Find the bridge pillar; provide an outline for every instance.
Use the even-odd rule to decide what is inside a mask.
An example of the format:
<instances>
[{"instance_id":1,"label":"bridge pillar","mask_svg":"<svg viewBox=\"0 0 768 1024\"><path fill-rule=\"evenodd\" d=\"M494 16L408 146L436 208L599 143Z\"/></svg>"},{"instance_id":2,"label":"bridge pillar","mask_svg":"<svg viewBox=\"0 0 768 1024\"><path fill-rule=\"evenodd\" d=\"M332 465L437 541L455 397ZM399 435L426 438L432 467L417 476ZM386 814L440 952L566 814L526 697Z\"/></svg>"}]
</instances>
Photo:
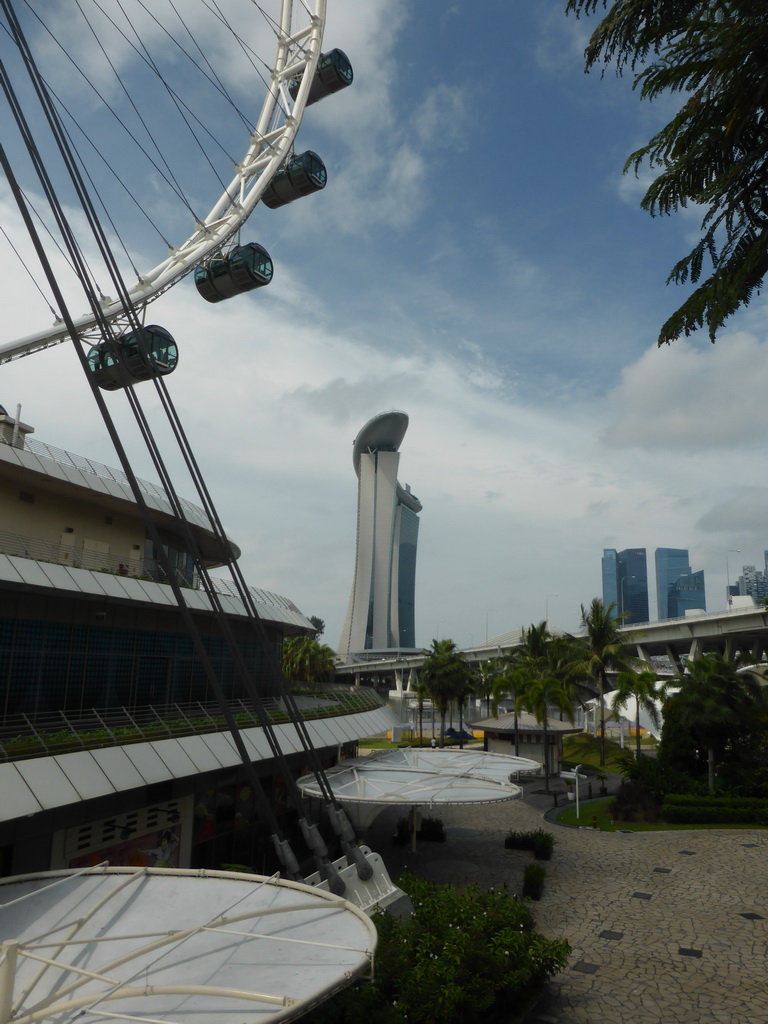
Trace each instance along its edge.
<instances>
[{"instance_id":1,"label":"bridge pillar","mask_svg":"<svg viewBox=\"0 0 768 1024\"><path fill-rule=\"evenodd\" d=\"M403 694L403 672L402 668L395 668L394 672L395 682L395 688L398 698L402 698Z\"/></svg>"},{"instance_id":2,"label":"bridge pillar","mask_svg":"<svg viewBox=\"0 0 768 1024\"><path fill-rule=\"evenodd\" d=\"M419 681L418 671L415 667L411 667L409 671L407 689L407 691L411 693L415 692L418 686L418 679Z\"/></svg>"}]
</instances>

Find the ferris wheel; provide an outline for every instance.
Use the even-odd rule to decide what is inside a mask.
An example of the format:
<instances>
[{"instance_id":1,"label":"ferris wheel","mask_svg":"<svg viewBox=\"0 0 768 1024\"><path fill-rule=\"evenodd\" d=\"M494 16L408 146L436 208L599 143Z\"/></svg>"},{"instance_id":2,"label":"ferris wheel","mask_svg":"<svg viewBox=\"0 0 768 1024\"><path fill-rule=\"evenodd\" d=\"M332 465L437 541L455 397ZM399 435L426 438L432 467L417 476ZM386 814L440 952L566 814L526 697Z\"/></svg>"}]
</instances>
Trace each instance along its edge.
<instances>
[{"instance_id":1,"label":"ferris wheel","mask_svg":"<svg viewBox=\"0 0 768 1024\"><path fill-rule=\"evenodd\" d=\"M99 284L99 306L72 318L81 342L98 346L105 321L127 336L149 304L191 272L201 298L215 303L269 283L273 270L271 257L258 242L240 243L240 230L259 202L272 210L325 187L326 169L316 152L295 153L295 141L306 107L352 83L352 66L342 50L321 51L326 17L326 0L276 0L270 10L252 0L186 0L183 5L167 0L125 2L112 11L99 0L79 0L77 5L66 4L66 21L42 18L38 11L24 14L38 47L37 61L60 65L50 90L70 138L79 140L78 156L96 193L113 236L119 232L87 164L100 167L105 187L128 220L150 222L161 244L153 267L129 257L122 298L106 294ZM34 334L0 344L0 363L57 345L72 336L53 305L55 322ZM135 380L147 379L146 345L162 354L154 366L168 366L171 337L161 328L150 328L138 347L133 333ZM101 117L119 126L124 142L94 143L77 112L99 104ZM179 128L157 130L151 119L161 100L177 113ZM107 362L91 368L101 373L100 386L110 391L121 384ZM11 75L22 76L24 56L0 54ZM131 175L142 180L150 194L148 206L140 207ZM218 136L227 115L236 127L227 139ZM190 172L197 164L212 171L204 183ZM58 245L54 232L44 226L40 230L53 249ZM167 226L155 222L173 207ZM149 170L137 170L139 150ZM7 20L11 0L1 0ZM74 66L63 74L67 58Z\"/></svg>"}]
</instances>

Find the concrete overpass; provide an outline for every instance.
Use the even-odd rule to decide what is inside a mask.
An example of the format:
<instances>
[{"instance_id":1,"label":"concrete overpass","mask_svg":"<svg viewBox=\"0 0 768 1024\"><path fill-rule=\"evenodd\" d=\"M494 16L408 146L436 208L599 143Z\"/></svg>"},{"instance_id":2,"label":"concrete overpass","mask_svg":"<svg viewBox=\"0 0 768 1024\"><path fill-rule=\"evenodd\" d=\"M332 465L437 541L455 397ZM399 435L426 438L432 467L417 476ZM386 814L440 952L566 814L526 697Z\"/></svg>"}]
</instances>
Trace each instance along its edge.
<instances>
[{"instance_id":1,"label":"concrete overpass","mask_svg":"<svg viewBox=\"0 0 768 1024\"><path fill-rule=\"evenodd\" d=\"M667 657L677 671L681 671L685 660L707 653L718 652L732 659L742 653L754 663L768 660L768 608L739 608L726 611L622 627L621 632L631 637L638 656L646 660L659 657ZM413 692L427 653L426 649L370 652L368 660L350 661L337 667L336 680L348 680L356 685L370 685L380 690L385 688L398 695L406 695ZM463 650L468 662L475 664L507 655L521 644L522 629L517 629L494 638L481 645Z\"/></svg>"}]
</instances>

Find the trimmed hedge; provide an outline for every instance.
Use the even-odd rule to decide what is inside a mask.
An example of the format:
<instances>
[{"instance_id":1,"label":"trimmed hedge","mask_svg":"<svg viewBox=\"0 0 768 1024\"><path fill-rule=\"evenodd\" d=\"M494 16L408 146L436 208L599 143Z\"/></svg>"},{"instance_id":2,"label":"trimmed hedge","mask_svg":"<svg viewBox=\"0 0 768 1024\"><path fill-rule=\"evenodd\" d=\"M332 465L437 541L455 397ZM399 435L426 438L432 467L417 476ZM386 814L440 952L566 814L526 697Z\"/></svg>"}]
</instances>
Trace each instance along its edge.
<instances>
[{"instance_id":1,"label":"trimmed hedge","mask_svg":"<svg viewBox=\"0 0 768 1024\"><path fill-rule=\"evenodd\" d=\"M661 816L668 824L749 824L768 825L768 800L759 798L739 797L710 797L687 795L668 795L661 807Z\"/></svg>"},{"instance_id":2,"label":"trimmed hedge","mask_svg":"<svg viewBox=\"0 0 768 1024\"><path fill-rule=\"evenodd\" d=\"M502 1024L518 1018L551 977L566 968L570 951L568 941L547 939L535 931L533 915L526 903L505 889L486 891L473 884L461 893L452 886L433 883L406 872L398 882L413 900L414 916L405 922L386 913L373 916L379 938L373 979L356 982L313 1010L304 1019L307 1024L490 1024ZM536 874L544 872L542 865L529 864Z\"/></svg>"}]
</instances>

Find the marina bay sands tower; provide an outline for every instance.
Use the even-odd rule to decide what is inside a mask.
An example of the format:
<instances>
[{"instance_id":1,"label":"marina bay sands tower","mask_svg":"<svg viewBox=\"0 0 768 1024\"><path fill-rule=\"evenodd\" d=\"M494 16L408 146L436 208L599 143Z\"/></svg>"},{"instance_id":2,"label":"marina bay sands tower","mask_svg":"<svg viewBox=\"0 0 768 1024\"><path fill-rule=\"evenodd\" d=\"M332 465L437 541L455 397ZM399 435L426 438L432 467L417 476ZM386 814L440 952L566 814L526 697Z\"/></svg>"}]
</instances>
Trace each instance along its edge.
<instances>
[{"instance_id":1,"label":"marina bay sands tower","mask_svg":"<svg viewBox=\"0 0 768 1024\"><path fill-rule=\"evenodd\" d=\"M370 652L415 647L414 609L416 552L421 504L408 488L398 483L399 448L410 421L404 412L394 411L375 416L361 429L354 442L353 463L358 480L357 533L354 579L338 653L342 656L358 655Z\"/></svg>"}]
</instances>

